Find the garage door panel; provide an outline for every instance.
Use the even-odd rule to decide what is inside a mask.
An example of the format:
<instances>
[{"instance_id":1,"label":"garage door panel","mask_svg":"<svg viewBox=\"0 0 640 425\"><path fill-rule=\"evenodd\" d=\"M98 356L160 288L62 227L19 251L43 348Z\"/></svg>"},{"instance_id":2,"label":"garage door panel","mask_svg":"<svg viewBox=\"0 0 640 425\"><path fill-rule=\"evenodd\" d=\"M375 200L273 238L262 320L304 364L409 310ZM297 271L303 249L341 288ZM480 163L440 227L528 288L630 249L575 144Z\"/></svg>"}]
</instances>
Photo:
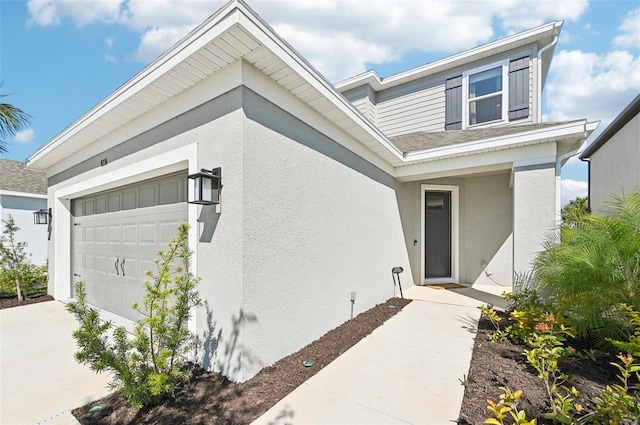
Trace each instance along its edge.
<instances>
[{"instance_id":1,"label":"garage door panel","mask_svg":"<svg viewBox=\"0 0 640 425\"><path fill-rule=\"evenodd\" d=\"M88 270L95 271L95 255L87 254L86 253L83 257L84 263L84 268Z\"/></svg>"},{"instance_id":2,"label":"garage door panel","mask_svg":"<svg viewBox=\"0 0 640 425\"><path fill-rule=\"evenodd\" d=\"M85 229L84 230L84 242L92 244L95 243L95 230L93 227L89 227Z\"/></svg>"},{"instance_id":3,"label":"garage door panel","mask_svg":"<svg viewBox=\"0 0 640 425\"><path fill-rule=\"evenodd\" d=\"M86 267L85 259L85 255L83 254L76 253L74 256L74 265L75 267L84 268Z\"/></svg>"},{"instance_id":4,"label":"garage door panel","mask_svg":"<svg viewBox=\"0 0 640 425\"><path fill-rule=\"evenodd\" d=\"M143 208L153 206L157 204L156 195L156 185L148 185L140 188L139 197L140 197L139 206Z\"/></svg>"},{"instance_id":5,"label":"garage door panel","mask_svg":"<svg viewBox=\"0 0 640 425\"><path fill-rule=\"evenodd\" d=\"M84 215L89 216L95 214L95 200L87 200L86 202L85 200L84 211Z\"/></svg>"},{"instance_id":6,"label":"garage door panel","mask_svg":"<svg viewBox=\"0 0 640 425\"><path fill-rule=\"evenodd\" d=\"M124 255L123 256L120 262L120 272L122 273L122 277L133 281L137 280L139 275L138 270L138 261L134 258ZM133 256L133 252L130 254Z\"/></svg>"},{"instance_id":7,"label":"garage door panel","mask_svg":"<svg viewBox=\"0 0 640 425\"><path fill-rule=\"evenodd\" d=\"M113 212L120 211L121 209L121 195L120 193L116 193L114 194L110 194L108 197L108 210L109 212Z\"/></svg>"},{"instance_id":8,"label":"garage door panel","mask_svg":"<svg viewBox=\"0 0 640 425\"><path fill-rule=\"evenodd\" d=\"M95 233L95 243L100 244L106 244L107 242L107 227L106 225L104 226L96 226L94 231Z\"/></svg>"},{"instance_id":9,"label":"garage door panel","mask_svg":"<svg viewBox=\"0 0 640 425\"><path fill-rule=\"evenodd\" d=\"M122 245L133 245L137 244L138 236L138 226L135 224L127 224L122 226Z\"/></svg>"},{"instance_id":10,"label":"garage door panel","mask_svg":"<svg viewBox=\"0 0 640 425\"><path fill-rule=\"evenodd\" d=\"M139 244L144 245L151 245L155 246L157 244L156 229L156 222L148 222L146 223L140 223L139 227L140 235L139 240Z\"/></svg>"},{"instance_id":11,"label":"garage door panel","mask_svg":"<svg viewBox=\"0 0 640 425\"><path fill-rule=\"evenodd\" d=\"M178 180L168 180L160 183L159 188L159 196L160 194L159 204L170 204L179 202L181 185Z\"/></svg>"},{"instance_id":12,"label":"garage door panel","mask_svg":"<svg viewBox=\"0 0 640 425\"><path fill-rule=\"evenodd\" d=\"M120 225L116 224L112 225L108 225L108 240L109 244L114 244L119 245L122 239L122 230Z\"/></svg>"},{"instance_id":13,"label":"garage door panel","mask_svg":"<svg viewBox=\"0 0 640 425\"><path fill-rule=\"evenodd\" d=\"M107 295L108 301L107 299L106 309L112 312L120 315L124 315L131 316L131 314L124 309L123 304L123 298L122 293L126 288L119 280L114 280L106 285Z\"/></svg>"},{"instance_id":14,"label":"garage door panel","mask_svg":"<svg viewBox=\"0 0 640 425\"><path fill-rule=\"evenodd\" d=\"M122 196L122 204L121 206L123 210L133 209L137 207L138 192L136 189L132 189L127 191L127 190L123 191Z\"/></svg>"},{"instance_id":15,"label":"garage door panel","mask_svg":"<svg viewBox=\"0 0 640 425\"><path fill-rule=\"evenodd\" d=\"M179 220L171 220L169 221L163 221L158 223L160 232L159 239L159 244L167 245L168 243L175 234L179 225Z\"/></svg>"},{"instance_id":16,"label":"garage door panel","mask_svg":"<svg viewBox=\"0 0 640 425\"><path fill-rule=\"evenodd\" d=\"M96 200L95 210L96 214L102 214L106 212L107 212L107 196L101 196L103 197L98 197Z\"/></svg>"}]
</instances>

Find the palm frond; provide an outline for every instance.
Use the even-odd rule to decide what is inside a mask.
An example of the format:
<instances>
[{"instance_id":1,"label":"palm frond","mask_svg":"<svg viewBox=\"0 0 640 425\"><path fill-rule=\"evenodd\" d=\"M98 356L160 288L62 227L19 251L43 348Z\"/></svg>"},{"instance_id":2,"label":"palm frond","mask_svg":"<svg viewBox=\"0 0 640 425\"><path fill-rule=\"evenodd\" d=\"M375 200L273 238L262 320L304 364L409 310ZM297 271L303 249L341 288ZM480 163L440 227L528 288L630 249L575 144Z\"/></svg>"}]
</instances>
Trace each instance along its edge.
<instances>
[{"instance_id":1,"label":"palm frond","mask_svg":"<svg viewBox=\"0 0 640 425\"><path fill-rule=\"evenodd\" d=\"M9 139L22 129L27 126L30 120L30 115L18 108L8 103L0 103L0 152L6 152ZM0 94L0 98L6 97L6 94ZM0 83L0 87L2 87L4 83Z\"/></svg>"}]
</instances>

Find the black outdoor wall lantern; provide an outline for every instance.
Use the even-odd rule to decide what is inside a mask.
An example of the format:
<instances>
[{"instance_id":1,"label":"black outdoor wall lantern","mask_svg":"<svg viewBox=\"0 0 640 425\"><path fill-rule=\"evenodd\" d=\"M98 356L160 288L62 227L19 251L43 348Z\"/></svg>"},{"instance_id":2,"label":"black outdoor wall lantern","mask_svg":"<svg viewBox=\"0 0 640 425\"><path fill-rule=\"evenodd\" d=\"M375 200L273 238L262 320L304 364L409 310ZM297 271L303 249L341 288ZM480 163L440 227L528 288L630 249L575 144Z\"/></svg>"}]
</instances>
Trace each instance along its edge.
<instances>
[{"instance_id":1,"label":"black outdoor wall lantern","mask_svg":"<svg viewBox=\"0 0 640 425\"><path fill-rule=\"evenodd\" d=\"M218 167L211 170L201 169L201 171L194 174L188 175L188 179L193 179L194 183L194 198L188 202L190 203L204 205L212 205L219 204L219 199L221 187L221 167Z\"/></svg>"},{"instance_id":2,"label":"black outdoor wall lantern","mask_svg":"<svg viewBox=\"0 0 640 425\"><path fill-rule=\"evenodd\" d=\"M51 208L47 209L41 209L38 211L36 211L32 214L34 214L34 224L42 224L46 225L47 223L48 225L51 220L52 216Z\"/></svg>"}]
</instances>

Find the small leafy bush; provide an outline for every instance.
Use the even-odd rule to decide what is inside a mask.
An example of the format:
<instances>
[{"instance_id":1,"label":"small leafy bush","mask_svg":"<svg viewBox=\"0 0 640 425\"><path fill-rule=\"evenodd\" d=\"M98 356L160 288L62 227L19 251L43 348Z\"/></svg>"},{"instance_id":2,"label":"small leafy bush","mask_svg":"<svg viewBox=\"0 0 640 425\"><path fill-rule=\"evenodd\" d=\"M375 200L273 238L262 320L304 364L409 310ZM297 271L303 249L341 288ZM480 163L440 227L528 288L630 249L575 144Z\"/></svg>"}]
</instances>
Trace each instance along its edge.
<instances>
[{"instance_id":1,"label":"small leafy bush","mask_svg":"<svg viewBox=\"0 0 640 425\"><path fill-rule=\"evenodd\" d=\"M603 348L607 348L607 338L622 339L627 331L628 323L619 316L617 306L622 303L632 306L636 311L640 311L640 193L635 192L624 198L615 198L605 216L584 215L569 225L565 224L560 228L561 239L550 240L536 260L534 268L537 280L557 312L569 315L576 325L578 337L591 340Z\"/></svg>"},{"instance_id":2,"label":"small leafy bush","mask_svg":"<svg viewBox=\"0 0 640 425\"><path fill-rule=\"evenodd\" d=\"M157 272L146 271L151 280L145 282L146 295L142 304L134 304L133 308L140 312L144 318L137 320L133 335L129 335L124 327L114 327L111 322L100 322L98 310L87 306L84 283L79 282L76 286L76 301L67 305L67 310L73 314L80 323L80 328L73 333L79 349L74 356L79 363L87 364L96 372L111 371L113 375L111 387L122 392L130 403L137 408L157 404L164 396L170 396L191 377L189 369L184 366L185 357L194 346L196 337L187 329L191 309L201 303L196 288L199 281L190 271L191 252L187 247L188 225L183 224L169 243L168 251L159 253L160 259L156 260Z\"/></svg>"},{"instance_id":3,"label":"small leafy bush","mask_svg":"<svg viewBox=\"0 0 640 425\"><path fill-rule=\"evenodd\" d=\"M526 412L518 409L518 404L523 394L522 390L512 391L506 387L500 387L502 393L500 396L500 401L496 402L490 399L487 400L488 404L487 409L491 412L492 416L484 421L485 424L498 425L506 425L507 423L511 423L519 425L536 425L536 419L528 420L526 416Z\"/></svg>"},{"instance_id":4,"label":"small leafy bush","mask_svg":"<svg viewBox=\"0 0 640 425\"><path fill-rule=\"evenodd\" d=\"M0 239L0 293L4 296L17 296L18 300L22 300L34 290L41 290L47 279L47 267L32 264L25 250L28 244L17 240L16 233L21 229L15 225L15 222L10 214L8 219L3 221L5 228Z\"/></svg>"}]
</instances>

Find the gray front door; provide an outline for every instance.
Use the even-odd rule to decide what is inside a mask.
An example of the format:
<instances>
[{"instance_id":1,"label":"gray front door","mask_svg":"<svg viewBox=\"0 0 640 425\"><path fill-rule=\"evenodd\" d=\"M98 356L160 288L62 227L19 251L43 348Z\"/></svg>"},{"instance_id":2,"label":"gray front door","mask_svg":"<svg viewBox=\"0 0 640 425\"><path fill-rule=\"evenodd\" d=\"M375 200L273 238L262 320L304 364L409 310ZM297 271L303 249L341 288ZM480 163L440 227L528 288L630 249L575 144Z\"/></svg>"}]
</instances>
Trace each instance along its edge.
<instances>
[{"instance_id":1,"label":"gray front door","mask_svg":"<svg viewBox=\"0 0 640 425\"><path fill-rule=\"evenodd\" d=\"M425 243L425 279L444 278L452 278L451 243L451 192L447 191L427 191L425 194L425 233L424 237Z\"/></svg>"}]
</instances>

